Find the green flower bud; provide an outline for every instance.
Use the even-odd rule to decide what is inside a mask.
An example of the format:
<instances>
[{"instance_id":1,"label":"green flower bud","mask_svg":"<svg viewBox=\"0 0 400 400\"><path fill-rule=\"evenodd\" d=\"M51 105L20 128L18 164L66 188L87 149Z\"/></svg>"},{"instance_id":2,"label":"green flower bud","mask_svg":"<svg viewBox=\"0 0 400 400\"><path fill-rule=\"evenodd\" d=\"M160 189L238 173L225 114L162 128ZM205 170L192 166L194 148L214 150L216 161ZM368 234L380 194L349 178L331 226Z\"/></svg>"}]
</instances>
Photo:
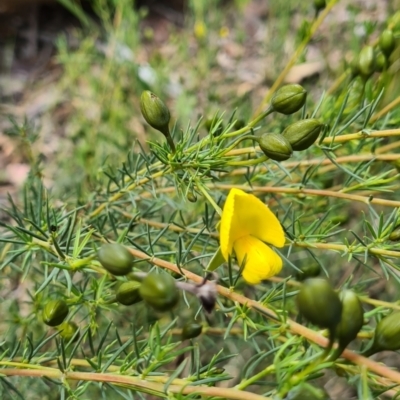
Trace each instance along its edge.
<instances>
[{"instance_id":1,"label":"green flower bud","mask_svg":"<svg viewBox=\"0 0 400 400\"><path fill-rule=\"evenodd\" d=\"M243 128L246 124L244 120L243 119L239 119L235 121L234 126L234 130L238 130Z\"/></svg>"},{"instance_id":2,"label":"green flower bud","mask_svg":"<svg viewBox=\"0 0 400 400\"><path fill-rule=\"evenodd\" d=\"M344 350L348 344L356 338L364 323L363 310L361 303L357 295L352 290L345 290L339 293L339 297L342 302L342 313L340 322L336 328L335 335L339 343L339 349Z\"/></svg>"},{"instance_id":3,"label":"green flower bud","mask_svg":"<svg viewBox=\"0 0 400 400\"><path fill-rule=\"evenodd\" d=\"M321 328L327 328L333 331L341 320L342 304L338 295L327 280L320 278L312 278L305 280L299 292L296 300L299 311L309 322Z\"/></svg>"},{"instance_id":4,"label":"green flower bud","mask_svg":"<svg viewBox=\"0 0 400 400\"><path fill-rule=\"evenodd\" d=\"M140 287L140 294L144 301L158 311L167 311L172 309L179 301L179 293L177 287L176 289L175 281L170 275L165 273L163 274L151 273L144 278Z\"/></svg>"},{"instance_id":5,"label":"green flower bud","mask_svg":"<svg viewBox=\"0 0 400 400\"><path fill-rule=\"evenodd\" d=\"M289 84L291 85L286 85L277 90L277 91L273 96L271 100L271 105L274 110L280 113L287 115L292 114L301 109L305 103L307 94L307 92L301 85L295 84Z\"/></svg>"},{"instance_id":6,"label":"green flower bud","mask_svg":"<svg viewBox=\"0 0 400 400\"><path fill-rule=\"evenodd\" d=\"M182 340L191 339L199 336L202 332L203 326L199 324L194 322L190 322L185 324L182 330L181 339Z\"/></svg>"},{"instance_id":7,"label":"green flower bud","mask_svg":"<svg viewBox=\"0 0 400 400\"><path fill-rule=\"evenodd\" d=\"M69 311L67 303L64 300L59 299L55 300L51 300L47 302L43 310L43 322L47 325L53 327L61 324L67 316Z\"/></svg>"},{"instance_id":8,"label":"green flower bud","mask_svg":"<svg viewBox=\"0 0 400 400\"><path fill-rule=\"evenodd\" d=\"M116 300L120 303L124 305L132 305L142 301L142 299L139 292L141 284L135 281L128 281L122 283L119 287L116 293Z\"/></svg>"},{"instance_id":9,"label":"green flower bud","mask_svg":"<svg viewBox=\"0 0 400 400\"><path fill-rule=\"evenodd\" d=\"M127 248L123 245L116 243L111 244L103 244L98 252L98 259L102 266L109 272L114 275L119 276L127 275L132 269L134 258Z\"/></svg>"},{"instance_id":10,"label":"green flower bud","mask_svg":"<svg viewBox=\"0 0 400 400\"><path fill-rule=\"evenodd\" d=\"M375 66L375 55L374 50L372 46L365 46L361 51L359 57L358 62L360 73L366 78L368 78L374 72Z\"/></svg>"},{"instance_id":11,"label":"green flower bud","mask_svg":"<svg viewBox=\"0 0 400 400\"><path fill-rule=\"evenodd\" d=\"M186 197L189 202L194 203L197 201L197 197L195 193L193 192L188 192Z\"/></svg>"},{"instance_id":12,"label":"green flower bud","mask_svg":"<svg viewBox=\"0 0 400 400\"><path fill-rule=\"evenodd\" d=\"M388 62L386 57L385 56L382 52L378 52L376 55L375 71L377 72L381 72L385 71L388 67Z\"/></svg>"},{"instance_id":13,"label":"green flower bud","mask_svg":"<svg viewBox=\"0 0 400 400\"><path fill-rule=\"evenodd\" d=\"M400 349L400 311L395 311L390 314L379 321L376 327L373 342L371 348L366 351L365 355L368 356L376 353L382 351L389 350L394 351Z\"/></svg>"},{"instance_id":14,"label":"green flower bud","mask_svg":"<svg viewBox=\"0 0 400 400\"><path fill-rule=\"evenodd\" d=\"M140 102L140 106L142 114L144 118L149 125L163 133L164 135L169 134L169 129L168 125L170 121L170 114L169 110L163 101L157 96L153 93L149 91L144 91L141 95Z\"/></svg>"},{"instance_id":15,"label":"green flower bud","mask_svg":"<svg viewBox=\"0 0 400 400\"><path fill-rule=\"evenodd\" d=\"M57 329L60 333L60 336L67 342L68 342L73 338L75 334L78 330L78 327L74 322L70 321L69 322L65 322L58 326ZM75 335L74 341L76 341L79 337L79 335Z\"/></svg>"},{"instance_id":16,"label":"green flower bud","mask_svg":"<svg viewBox=\"0 0 400 400\"><path fill-rule=\"evenodd\" d=\"M304 280L309 278L316 277L320 275L321 269L320 265L316 263L315 264L307 265L300 268L300 269L301 270L296 273L296 279L299 281L304 281Z\"/></svg>"},{"instance_id":17,"label":"green flower bud","mask_svg":"<svg viewBox=\"0 0 400 400\"><path fill-rule=\"evenodd\" d=\"M383 54L388 58L389 58L395 47L395 39L393 33L393 31L387 29L382 32L379 38L379 46Z\"/></svg>"},{"instance_id":18,"label":"green flower bud","mask_svg":"<svg viewBox=\"0 0 400 400\"><path fill-rule=\"evenodd\" d=\"M286 138L279 134L275 133L266 133L261 136L258 140L259 145L264 154L270 158L277 161L282 161L286 160L291 157L293 152L290 143Z\"/></svg>"},{"instance_id":19,"label":"green flower bud","mask_svg":"<svg viewBox=\"0 0 400 400\"><path fill-rule=\"evenodd\" d=\"M315 387L307 383L302 383L292 389L291 389L285 398L285 400L331 400L325 390Z\"/></svg>"},{"instance_id":20,"label":"green flower bud","mask_svg":"<svg viewBox=\"0 0 400 400\"><path fill-rule=\"evenodd\" d=\"M291 146L294 151L302 151L308 149L317 139L324 125L317 119L311 118L313 119L304 119L296 122L290 125L286 128L282 134L289 142Z\"/></svg>"},{"instance_id":21,"label":"green flower bud","mask_svg":"<svg viewBox=\"0 0 400 400\"><path fill-rule=\"evenodd\" d=\"M326 0L314 0L314 7L317 12L318 12L322 10L326 7Z\"/></svg>"},{"instance_id":22,"label":"green flower bud","mask_svg":"<svg viewBox=\"0 0 400 400\"><path fill-rule=\"evenodd\" d=\"M398 226L390 233L389 238L389 240L394 241L399 241L400 239L400 226Z\"/></svg>"}]
</instances>

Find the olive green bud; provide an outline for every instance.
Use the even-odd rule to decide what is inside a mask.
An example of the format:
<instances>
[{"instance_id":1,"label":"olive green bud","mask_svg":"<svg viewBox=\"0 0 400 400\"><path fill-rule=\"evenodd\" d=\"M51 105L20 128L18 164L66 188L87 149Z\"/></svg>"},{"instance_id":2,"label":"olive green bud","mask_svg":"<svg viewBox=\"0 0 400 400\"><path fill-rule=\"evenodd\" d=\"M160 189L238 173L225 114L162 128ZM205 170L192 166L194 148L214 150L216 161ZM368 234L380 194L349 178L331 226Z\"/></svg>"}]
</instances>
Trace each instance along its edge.
<instances>
[{"instance_id":1,"label":"olive green bud","mask_svg":"<svg viewBox=\"0 0 400 400\"><path fill-rule=\"evenodd\" d=\"M320 275L321 269L320 265L316 263L314 264L308 265L300 267L300 271L297 271L296 275L296 279L299 281L304 281L304 280L309 278L316 277Z\"/></svg>"},{"instance_id":2,"label":"olive green bud","mask_svg":"<svg viewBox=\"0 0 400 400\"><path fill-rule=\"evenodd\" d=\"M390 233L389 238L389 240L394 241L399 241L400 239L400 226L398 226Z\"/></svg>"},{"instance_id":3,"label":"olive green bud","mask_svg":"<svg viewBox=\"0 0 400 400\"><path fill-rule=\"evenodd\" d=\"M290 143L286 138L279 134L275 133L266 133L261 136L258 140L259 145L264 154L270 158L277 161L282 161L286 160L291 157L293 152Z\"/></svg>"},{"instance_id":4,"label":"olive green bud","mask_svg":"<svg viewBox=\"0 0 400 400\"><path fill-rule=\"evenodd\" d=\"M119 287L116 293L116 300L120 303L124 305L132 305L142 301L139 291L141 284L135 281L128 281L122 283Z\"/></svg>"},{"instance_id":5,"label":"olive green bud","mask_svg":"<svg viewBox=\"0 0 400 400\"><path fill-rule=\"evenodd\" d=\"M322 10L326 7L326 0L314 0L314 7L317 12L318 12Z\"/></svg>"},{"instance_id":6,"label":"olive green bud","mask_svg":"<svg viewBox=\"0 0 400 400\"><path fill-rule=\"evenodd\" d=\"M103 244L98 252L98 259L104 269L105 269L112 274L117 276L121 276L126 275L131 272L133 264L134 258L127 248L123 245L116 243L111 244Z\"/></svg>"},{"instance_id":7,"label":"olive green bud","mask_svg":"<svg viewBox=\"0 0 400 400\"><path fill-rule=\"evenodd\" d=\"M195 203L197 201L197 197L195 193L193 192L188 192L186 196L187 200L192 203Z\"/></svg>"},{"instance_id":8,"label":"olive green bud","mask_svg":"<svg viewBox=\"0 0 400 400\"><path fill-rule=\"evenodd\" d=\"M190 322L185 324L182 329L181 339L183 340L190 339L197 337L202 333L203 326L199 324L194 322Z\"/></svg>"},{"instance_id":9,"label":"olive green bud","mask_svg":"<svg viewBox=\"0 0 400 400\"><path fill-rule=\"evenodd\" d=\"M382 32L379 38L379 47L384 55L388 58L389 58L395 47L395 39L392 30L387 29Z\"/></svg>"},{"instance_id":10,"label":"olive green bud","mask_svg":"<svg viewBox=\"0 0 400 400\"><path fill-rule=\"evenodd\" d=\"M140 294L144 301L158 311L167 311L172 309L179 301L179 293L177 287L176 289L175 280L168 274L164 273L164 274L151 273L145 277L140 287Z\"/></svg>"},{"instance_id":11,"label":"olive green bud","mask_svg":"<svg viewBox=\"0 0 400 400\"><path fill-rule=\"evenodd\" d=\"M301 109L305 103L307 94L307 92L301 85L295 84L289 84L291 85L286 85L277 90L273 96L271 100L271 105L274 110L280 113L287 115L292 114Z\"/></svg>"},{"instance_id":12,"label":"olive green bud","mask_svg":"<svg viewBox=\"0 0 400 400\"><path fill-rule=\"evenodd\" d=\"M342 309L342 304L338 295L327 280L320 278L311 278L306 280L305 280L299 292L296 300L299 311L308 321L321 328L327 328L333 331L340 321Z\"/></svg>"},{"instance_id":13,"label":"olive green bud","mask_svg":"<svg viewBox=\"0 0 400 400\"><path fill-rule=\"evenodd\" d=\"M394 351L400 349L400 311L395 311L390 314L379 321L376 327L374 335L373 342L372 346L366 351L364 355L369 356L378 352L388 350Z\"/></svg>"},{"instance_id":14,"label":"olive green bud","mask_svg":"<svg viewBox=\"0 0 400 400\"><path fill-rule=\"evenodd\" d=\"M308 149L317 139L324 125L317 119L311 118L313 119L304 119L296 122L290 125L286 128L282 134L289 142L291 146L294 151L302 151Z\"/></svg>"},{"instance_id":15,"label":"olive green bud","mask_svg":"<svg viewBox=\"0 0 400 400\"><path fill-rule=\"evenodd\" d=\"M374 72L375 66L375 55L374 50L372 46L365 46L361 51L359 55L358 63L360 72L365 78L368 78Z\"/></svg>"},{"instance_id":16,"label":"olive green bud","mask_svg":"<svg viewBox=\"0 0 400 400\"><path fill-rule=\"evenodd\" d=\"M302 383L290 390L284 400L331 400L325 390L315 387L307 383Z\"/></svg>"},{"instance_id":17,"label":"olive green bud","mask_svg":"<svg viewBox=\"0 0 400 400\"><path fill-rule=\"evenodd\" d=\"M74 337L74 341L78 340L79 334L75 336L73 335L75 335L78 330L78 327L74 322L70 321L69 322L65 322L58 326L57 329L60 333L60 336L67 342L68 342Z\"/></svg>"},{"instance_id":18,"label":"olive green bud","mask_svg":"<svg viewBox=\"0 0 400 400\"><path fill-rule=\"evenodd\" d=\"M336 326L335 336L339 343L339 347L342 351L352 341L356 338L364 323L363 310L361 303L357 295L352 290L345 290L340 292L339 297L342 302L342 311L340 323Z\"/></svg>"},{"instance_id":19,"label":"olive green bud","mask_svg":"<svg viewBox=\"0 0 400 400\"><path fill-rule=\"evenodd\" d=\"M158 130L164 134L169 134L169 129L168 125L170 121L170 114L169 110L163 101L157 96L153 93L149 91L144 91L141 95L140 102L140 106L142 114L147 123L154 128Z\"/></svg>"},{"instance_id":20,"label":"olive green bud","mask_svg":"<svg viewBox=\"0 0 400 400\"><path fill-rule=\"evenodd\" d=\"M381 72L385 71L388 67L388 63L387 59L382 52L378 52L376 55L375 71L377 72Z\"/></svg>"},{"instance_id":21,"label":"olive green bud","mask_svg":"<svg viewBox=\"0 0 400 400\"><path fill-rule=\"evenodd\" d=\"M236 130L237 130L241 129L246 125L244 120L243 119L239 119L235 121L233 128Z\"/></svg>"},{"instance_id":22,"label":"olive green bud","mask_svg":"<svg viewBox=\"0 0 400 400\"><path fill-rule=\"evenodd\" d=\"M47 302L43 310L43 321L46 325L54 327L61 324L67 316L69 311L67 303L64 300L59 299L55 300L51 300Z\"/></svg>"}]
</instances>

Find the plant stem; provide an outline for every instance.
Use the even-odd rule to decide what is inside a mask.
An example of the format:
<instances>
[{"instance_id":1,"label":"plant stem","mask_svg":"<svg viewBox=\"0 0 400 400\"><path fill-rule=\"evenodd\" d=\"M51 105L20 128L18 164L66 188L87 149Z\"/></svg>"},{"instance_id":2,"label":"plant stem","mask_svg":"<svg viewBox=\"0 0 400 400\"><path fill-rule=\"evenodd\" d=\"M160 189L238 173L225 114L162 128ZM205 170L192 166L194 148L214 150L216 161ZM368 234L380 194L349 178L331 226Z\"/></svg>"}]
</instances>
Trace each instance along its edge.
<instances>
[{"instance_id":1,"label":"plant stem","mask_svg":"<svg viewBox=\"0 0 400 400\"><path fill-rule=\"evenodd\" d=\"M66 371L63 372L58 369L41 367L38 369L1 369L2 376L44 377L61 380L89 381L94 382L105 382L120 385L148 393L156 393L159 397L168 398L165 392L165 384L146 381L139 377L121 375L117 374L103 373L80 372ZM195 393L209 397L218 397L235 400L260 400L273 399L248 392L240 391L236 389L201 386L193 386L189 384L183 385L172 384L168 386L168 392L178 394L190 394Z\"/></svg>"},{"instance_id":2,"label":"plant stem","mask_svg":"<svg viewBox=\"0 0 400 400\"><path fill-rule=\"evenodd\" d=\"M243 390L245 389L249 386L255 383L259 380L271 373L275 371L275 366L272 364L255 375L248 379L243 381L235 387L239 390Z\"/></svg>"},{"instance_id":3,"label":"plant stem","mask_svg":"<svg viewBox=\"0 0 400 400\"><path fill-rule=\"evenodd\" d=\"M213 207L220 217L222 214L222 210L217 204L211 196L207 190L203 185L203 184L196 180L196 185L198 190L202 192L202 193Z\"/></svg>"},{"instance_id":4,"label":"plant stem","mask_svg":"<svg viewBox=\"0 0 400 400\"><path fill-rule=\"evenodd\" d=\"M133 183L126 188L120 191L112 196L105 202L99 205L95 210L90 213L90 217L92 218L96 216L101 213L108 204L115 202L124 196L128 192L133 190L139 186L141 186L170 172L172 170L169 168L164 170L163 170L153 174L151 176L141 179L137 183Z\"/></svg>"},{"instance_id":5,"label":"plant stem","mask_svg":"<svg viewBox=\"0 0 400 400\"><path fill-rule=\"evenodd\" d=\"M370 121L371 123L374 122L386 114L395 107L400 104L400 96L399 96L391 102L378 112L371 117Z\"/></svg>"},{"instance_id":6,"label":"plant stem","mask_svg":"<svg viewBox=\"0 0 400 400\"><path fill-rule=\"evenodd\" d=\"M389 379L393 382L400 383L400 373L374 361L357 354L350 350L344 350L342 357L357 365L366 367L371 371L381 376ZM256 301L234 292L230 289L217 284L217 289L219 294L235 302L239 303L255 310L273 321L279 320L278 316L272 310ZM129 248L129 251L136 257L147 260L152 264L162 268L165 268L174 272L179 273L183 272L187 278L197 283L201 283L204 278L196 274L183 268L179 269L176 265L167 261L154 257L149 260L148 255L136 249ZM286 319L286 325L292 333L302 336L308 340L315 343L320 346L327 347L329 340L314 331L299 324L290 319ZM400 251L397 256L400 257Z\"/></svg>"},{"instance_id":7,"label":"plant stem","mask_svg":"<svg viewBox=\"0 0 400 400\"><path fill-rule=\"evenodd\" d=\"M245 191L254 193L258 192L263 193L280 193L317 196L326 197L331 197L340 198L351 201L357 201L366 204L377 204L392 207L400 207L400 201L388 200L380 198L363 196L327 190L299 188L275 187L254 186L250 187L245 185L216 184L215 184L214 183L213 187L220 190L229 190L234 187Z\"/></svg>"}]
</instances>

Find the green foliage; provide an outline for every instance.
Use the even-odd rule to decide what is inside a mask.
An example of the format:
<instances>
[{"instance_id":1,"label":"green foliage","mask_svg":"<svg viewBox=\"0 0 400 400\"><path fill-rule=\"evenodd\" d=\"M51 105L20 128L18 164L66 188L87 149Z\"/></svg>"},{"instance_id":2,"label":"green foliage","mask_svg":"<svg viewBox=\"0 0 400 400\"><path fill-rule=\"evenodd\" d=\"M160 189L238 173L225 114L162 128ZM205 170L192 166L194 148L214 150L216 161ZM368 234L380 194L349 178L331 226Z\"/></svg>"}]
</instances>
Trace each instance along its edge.
<instances>
[{"instance_id":1,"label":"green foliage","mask_svg":"<svg viewBox=\"0 0 400 400\"><path fill-rule=\"evenodd\" d=\"M190 1L187 26L170 34L174 57L145 43L152 35L140 35L145 10L133 10L130 0L93 1L98 23L73 2L62 0L80 19L83 27L75 32L76 47L59 37L57 59L63 70L59 85L71 110L63 128L65 149L51 164L50 173L35 145L40 133L27 119L21 122L14 118L8 134L20 145L32 169L21 193L10 197L0 223L0 289L3 320L0 326L0 394L2 398L86 399L98 396L109 399L163 398L170 399L227 398L238 399L293 398L304 391L322 399L328 395L321 388L336 372L365 399L397 394L400 374L360 355L373 346L375 327L382 325L389 310L398 310L400 244L397 233L400 222L398 141L400 113L397 101L388 100L385 88L396 83L399 46L394 16L384 24L366 23L369 48L362 58L362 76L344 65L330 85L318 81L306 83L295 115L280 115L268 105L274 91L256 87L244 95L237 95L238 82L220 71L215 58L228 29L240 42L246 36L238 10L245 10L249 1L238 1L228 7L218 2ZM248 286L240 276L245 265L238 265L233 254L226 263L219 251L219 217L229 189L239 188L259 196L277 216L286 233L286 246L278 251L285 264L280 276L255 286ZM341 308L338 302L333 325L318 323L321 312L304 322L295 307L300 283L292 278L312 270L309 276L324 275L336 290L353 290L363 304L365 324L341 359L329 358L328 340L311 322L330 328L331 344ZM307 145L285 153L284 159L272 160L256 145L266 133L280 139L287 128L308 120L318 121L318 132L306 138ZM305 51L294 51L290 61L282 52L295 2L290 0L279 8L276 1L271 3L272 33L280 33L267 49L276 51L276 82L282 82L286 66L308 56ZM140 112L140 95L148 89L156 93L171 118L166 139L145 125ZM330 1L316 13L312 4L301 6L301 18L288 40L306 46L336 2ZM378 46L380 32L393 29L396 45L381 73L374 70L370 60ZM41 312L53 298L65 301L63 324L53 328L44 325ZM115 254L100 255L105 245L123 249L123 260L115 261ZM149 66L140 61L140 53L150 47ZM355 51L357 39L349 35L349 50ZM55 180L51 190L47 188L46 173ZM177 85L174 70L186 72ZM352 29L359 11L353 10ZM194 42L196 57L190 54ZM296 140L305 134L298 130ZM372 284L382 285L374 292Z\"/></svg>"}]
</instances>

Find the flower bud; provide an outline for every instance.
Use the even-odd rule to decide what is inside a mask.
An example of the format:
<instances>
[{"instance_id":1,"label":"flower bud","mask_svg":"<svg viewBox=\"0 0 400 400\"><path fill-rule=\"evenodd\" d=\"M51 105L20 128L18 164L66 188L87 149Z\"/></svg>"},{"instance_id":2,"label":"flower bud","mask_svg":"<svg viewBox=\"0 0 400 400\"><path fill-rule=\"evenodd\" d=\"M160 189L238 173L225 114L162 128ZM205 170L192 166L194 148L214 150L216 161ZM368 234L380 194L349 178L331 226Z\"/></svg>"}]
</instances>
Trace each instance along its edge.
<instances>
[{"instance_id":1,"label":"flower bud","mask_svg":"<svg viewBox=\"0 0 400 400\"><path fill-rule=\"evenodd\" d=\"M46 325L54 327L61 324L67 316L69 311L68 306L64 300L59 299L55 300L51 300L47 302L43 310L43 321Z\"/></svg>"},{"instance_id":2,"label":"flower bud","mask_svg":"<svg viewBox=\"0 0 400 400\"><path fill-rule=\"evenodd\" d=\"M239 119L235 121L234 126L233 125L234 130L238 130L244 128L242 127L246 126L246 124L244 120L243 119Z\"/></svg>"},{"instance_id":3,"label":"flower bud","mask_svg":"<svg viewBox=\"0 0 400 400\"><path fill-rule=\"evenodd\" d=\"M384 55L388 58L389 58L395 47L395 40L394 38L393 31L388 29L382 32L379 38L379 47Z\"/></svg>"},{"instance_id":4,"label":"flower bud","mask_svg":"<svg viewBox=\"0 0 400 400\"><path fill-rule=\"evenodd\" d=\"M197 197L195 193L193 192L188 192L186 196L187 200L192 203L195 203L197 201Z\"/></svg>"},{"instance_id":5,"label":"flower bud","mask_svg":"<svg viewBox=\"0 0 400 400\"><path fill-rule=\"evenodd\" d=\"M116 243L111 244L103 244L98 252L98 259L102 266L109 272L114 275L119 276L127 275L132 269L134 258L127 248L123 245Z\"/></svg>"},{"instance_id":6,"label":"flower bud","mask_svg":"<svg viewBox=\"0 0 400 400\"><path fill-rule=\"evenodd\" d=\"M296 273L296 279L299 281L304 281L304 280L309 278L316 277L320 274L321 270L321 268L319 264L315 263L316 264L307 265L300 268L300 269L301 270Z\"/></svg>"},{"instance_id":7,"label":"flower bud","mask_svg":"<svg viewBox=\"0 0 400 400\"><path fill-rule=\"evenodd\" d=\"M290 84L282 87L276 91L271 100L271 105L274 110L280 113L287 115L292 114L302 108L306 100L307 92L301 85L295 84Z\"/></svg>"},{"instance_id":8,"label":"flower bud","mask_svg":"<svg viewBox=\"0 0 400 400\"><path fill-rule=\"evenodd\" d=\"M361 51L359 55L358 63L360 72L365 78L368 78L374 72L375 64L375 55L374 50L372 46L365 46Z\"/></svg>"},{"instance_id":9,"label":"flower bud","mask_svg":"<svg viewBox=\"0 0 400 400\"><path fill-rule=\"evenodd\" d=\"M335 335L339 343L339 349L344 350L348 344L356 338L364 323L363 310L361 303L357 295L352 290L345 290L339 293L339 297L342 302L342 311L340 323L336 327Z\"/></svg>"},{"instance_id":10,"label":"flower bud","mask_svg":"<svg viewBox=\"0 0 400 400\"><path fill-rule=\"evenodd\" d=\"M141 284L139 292L144 301L158 311L166 311L170 310L178 303L179 297L178 289L176 288L175 281L169 274L164 273L164 274L151 273L145 277Z\"/></svg>"},{"instance_id":11,"label":"flower bud","mask_svg":"<svg viewBox=\"0 0 400 400\"><path fill-rule=\"evenodd\" d=\"M191 339L199 336L202 332L203 326L199 324L194 322L190 322L185 324L182 329L181 340Z\"/></svg>"},{"instance_id":12,"label":"flower bud","mask_svg":"<svg viewBox=\"0 0 400 400\"><path fill-rule=\"evenodd\" d=\"M78 327L74 322L70 321L69 322L65 322L58 326L57 329L60 333L60 336L67 342L68 342L73 338L75 334L78 330ZM75 335L74 341L78 340L79 335Z\"/></svg>"},{"instance_id":13,"label":"flower bud","mask_svg":"<svg viewBox=\"0 0 400 400\"><path fill-rule=\"evenodd\" d=\"M340 321L342 309L342 304L338 295L327 280L320 278L312 278L306 280L303 284L297 296L297 305L300 313L311 323L321 328L327 328L333 331Z\"/></svg>"},{"instance_id":14,"label":"flower bud","mask_svg":"<svg viewBox=\"0 0 400 400\"><path fill-rule=\"evenodd\" d=\"M163 101L157 96L153 93L149 91L144 91L141 95L140 102L140 106L142 114L147 123L154 128L158 130L164 134L169 134L169 129L168 125L170 121L170 114L169 110Z\"/></svg>"},{"instance_id":15,"label":"flower bud","mask_svg":"<svg viewBox=\"0 0 400 400\"><path fill-rule=\"evenodd\" d=\"M400 349L400 311L395 311L390 314L379 321L376 327L372 345L370 349L368 349L365 355L369 356L378 352L388 350L394 351Z\"/></svg>"},{"instance_id":16,"label":"flower bud","mask_svg":"<svg viewBox=\"0 0 400 400\"><path fill-rule=\"evenodd\" d=\"M258 141L261 149L265 155L274 160L278 161L282 161L286 160L291 157L293 152L290 143L286 138L279 134L275 133L266 133L261 136Z\"/></svg>"},{"instance_id":17,"label":"flower bud","mask_svg":"<svg viewBox=\"0 0 400 400\"><path fill-rule=\"evenodd\" d=\"M119 287L116 293L116 300L120 303L124 305L132 305L142 301L139 291L141 284L135 281L128 281L122 283Z\"/></svg>"},{"instance_id":18,"label":"flower bud","mask_svg":"<svg viewBox=\"0 0 400 400\"><path fill-rule=\"evenodd\" d=\"M289 142L291 146L294 151L302 151L308 149L317 139L321 131L323 124L317 119L311 118L313 119L304 119L296 122L290 125L286 128L282 134Z\"/></svg>"},{"instance_id":19,"label":"flower bud","mask_svg":"<svg viewBox=\"0 0 400 400\"><path fill-rule=\"evenodd\" d=\"M400 239L400 226L398 226L390 233L389 238L389 240L394 241L399 241Z\"/></svg>"},{"instance_id":20,"label":"flower bud","mask_svg":"<svg viewBox=\"0 0 400 400\"><path fill-rule=\"evenodd\" d=\"M317 12L319 12L325 8L326 6L326 0L314 0L314 7Z\"/></svg>"},{"instance_id":21,"label":"flower bud","mask_svg":"<svg viewBox=\"0 0 400 400\"><path fill-rule=\"evenodd\" d=\"M387 59L383 53L382 52L378 52L376 55L375 70L377 72L381 72L385 71L388 67L388 63Z\"/></svg>"},{"instance_id":22,"label":"flower bud","mask_svg":"<svg viewBox=\"0 0 400 400\"><path fill-rule=\"evenodd\" d=\"M331 400L325 390L315 387L307 383L302 383L290 390L284 400Z\"/></svg>"},{"instance_id":23,"label":"flower bud","mask_svg":"<svg viewBox=\"0 0 400 400\"><path fill-rule=\"evenodd\" d=\"M360 70L359 66L358 57L354 57L351 61L349 65L351 73L351 77L353 78L358 76L359 74L360 76Z\"/></svg>"}]
</instances>

